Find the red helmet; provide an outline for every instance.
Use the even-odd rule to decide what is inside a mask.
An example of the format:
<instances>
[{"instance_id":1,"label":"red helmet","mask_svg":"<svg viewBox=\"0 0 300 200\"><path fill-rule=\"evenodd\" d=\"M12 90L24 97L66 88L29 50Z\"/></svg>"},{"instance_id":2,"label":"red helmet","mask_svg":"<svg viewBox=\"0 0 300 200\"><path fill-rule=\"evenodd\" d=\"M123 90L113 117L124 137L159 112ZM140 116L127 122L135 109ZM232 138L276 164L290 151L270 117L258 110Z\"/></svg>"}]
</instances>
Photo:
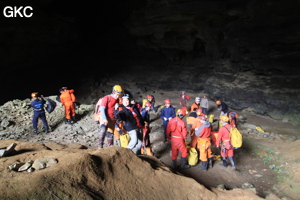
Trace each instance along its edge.
<instances>
[{"instance_id":1,"label":"red helmet","mask_svg":"<svg viewBox=\"0 0 300 200\"><path fill-rule=\"evenodd\" d=\"M198 116L202 114L202 109L198 109L197 108L196 113Z\"/></svg>"},{"instance_id":2,"label":"red helmet","mask_svg":"<svg viewBox=\"0 0 300 200\"><path fill-rule=\"evenodd\" d=\"M145 107L151 107L151 103L150 102L146 102L145 105Z\"/></svg>"},{"instance_id":3,"label":"red helmet","mask_svg":"<svg viewBox=\"0 0 300 200\"><path fill-rule=\"evenodd\" d=\"M170 99L165 99L164 102L164 104L170 104L171 103Z\"/></svg>"},{"instance_id":4,"label":"red helmet","mask_svg":"<svg viewBox=\"0 0 300 200\"><path fill-rule=\"evenodd\" d=\"M153 99L152 95L147 95L147 99Z\"/></svg>"},{"instance_id":5,"label":"red helmet","mask_svg":"<svg viewBox=\"0 0 300 200\"><path fill-rule=\"evenodd\" d=\"M177 112L178 115L185 116L186 114L186 110L184 109L179 109Z\"/></svg>"}]
</instances>

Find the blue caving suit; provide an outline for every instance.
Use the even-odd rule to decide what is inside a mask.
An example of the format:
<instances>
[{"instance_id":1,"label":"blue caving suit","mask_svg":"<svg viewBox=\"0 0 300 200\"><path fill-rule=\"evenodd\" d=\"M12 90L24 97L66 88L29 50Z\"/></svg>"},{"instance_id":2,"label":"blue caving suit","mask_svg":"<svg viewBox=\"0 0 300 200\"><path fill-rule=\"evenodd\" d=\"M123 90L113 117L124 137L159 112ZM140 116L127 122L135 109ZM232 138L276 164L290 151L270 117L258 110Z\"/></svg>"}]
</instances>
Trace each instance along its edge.
<instances>
[{"instance_id":1,"label":"blue caving suit","mask_svg":"<svg viewBox=\"0 0 300 200\"><path fill-rule=\"evenodd\" d=\"M47 102L43 99L37 99L31 102L31 106L34 110L34 113L32 121L34 130L36 133L37 129L38 120L40 117L44 125L45 129L48 129L48 122L47 122L44 108L44 104Z\"/></svg>"}]
</instances>

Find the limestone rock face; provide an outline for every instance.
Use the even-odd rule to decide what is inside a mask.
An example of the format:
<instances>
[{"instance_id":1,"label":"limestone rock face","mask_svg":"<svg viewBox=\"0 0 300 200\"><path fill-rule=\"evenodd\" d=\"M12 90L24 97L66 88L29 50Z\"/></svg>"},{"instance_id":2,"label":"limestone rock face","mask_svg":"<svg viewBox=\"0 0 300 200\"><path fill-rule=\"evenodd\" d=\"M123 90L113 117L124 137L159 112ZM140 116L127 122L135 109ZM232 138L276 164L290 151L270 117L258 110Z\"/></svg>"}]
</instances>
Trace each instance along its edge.
<instances>
[{"instance_id":1,"label":"limestone rock face","mask_svg":"<svg viewBox=\"0 0 300 200\"><path fill-rule=\"evenodd\" d=\"M267 115L277 119L288 119L298 124L300 119L296 115L299 111L299 81L300 71L298 67L300 38L299 33L299 17L297 13L300 6L298 1L291 1L284 3L280 1L213 1L172 0L166 1L153 1L149 0L145 7L132 15L127 24L130 34L137 36L140 45L162 52L172 62L178 64L179 68L175 66L171 70L181 69L186 70L182 66L188 67L190 82L185 81L185 87L192 90L203 89L214 99L221 99L228 103L230 107L237 109L251 108L257 113ZM190 81L198 78L197 83ZM203 65L203 60L208 63ZM207 67L211 69L208 73Z\"/></svg>"},{"instance_id":2,"label":"limestone rock face","mask_svg":"<svg viewBox=\"0 0 300 200\"><path fill-rule=\"evenodd\" d=\"M300 124L299 113L300 91L299 82L300 70L299 66L300 30L299 1L293 0L285 2L277 0L258 1L254 0L241 1L237 0L164 0L160 1L154 0L140 1L134 0L86 3L82 5L78 3L60 3L51 0L41 3L36 1L30 2L34 8L34 17L27 19L23 18L5 19L1 21L0 38L0 63L5 66L2 72L8 80L0 79L2 85L8 84L11 88L28 87L32 90L41 89L48 91L49 96L60 87L61 81L66 79L65 74L69 74L67 82L78 86L87 74L96 78L99 83L112 74L123 80L130 78L142 82L141 87L155 87L168 90L199 92L204 90L212 100L220 99L225 100L232 109L250 109L257 113L271 116L271 117ZM17 98L21 95L28 95L27 90L18 90L18 94L7 87L2 87L3 101ZM0 130L11 126L10 119L2 119ZM6 3L0 3L3 8ZM21 108L20 115L25 110ZM38 87L36 82L42 83ZM30 73L29 77L23 76ZM19 0L13 2L18 4Z\"/></svg>"}]
</instances>

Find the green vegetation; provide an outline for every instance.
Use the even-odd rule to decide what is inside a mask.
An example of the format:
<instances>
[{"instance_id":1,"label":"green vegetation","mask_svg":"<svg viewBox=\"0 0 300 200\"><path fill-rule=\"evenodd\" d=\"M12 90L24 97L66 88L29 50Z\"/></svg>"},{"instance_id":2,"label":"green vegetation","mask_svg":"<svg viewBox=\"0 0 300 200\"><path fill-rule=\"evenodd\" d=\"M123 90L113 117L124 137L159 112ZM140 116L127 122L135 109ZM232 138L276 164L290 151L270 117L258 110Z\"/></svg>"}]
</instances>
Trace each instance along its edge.
<instances>
[{"instance_id":1,"label":"green vegetation","mask_svg":"<svg viewBox=\"0 0 300 200\"><path fill-rule=\"evenodd\" d=\"M253 143L253 140L247 139L249 138L244 138L244 140L243 142L247 144L248 148L250 148L253 153L258 157L262 159L265 165L268 165L268 168L272 170L275 174L276 173L278 181L283 181L290 176L285 172L284 164L283 166L281 159L280 161L280 155L275 153L274 150L269 147L261 145L262 144ZM297 161L300 162L300 159Z\"/></svg>"}]
</instances>

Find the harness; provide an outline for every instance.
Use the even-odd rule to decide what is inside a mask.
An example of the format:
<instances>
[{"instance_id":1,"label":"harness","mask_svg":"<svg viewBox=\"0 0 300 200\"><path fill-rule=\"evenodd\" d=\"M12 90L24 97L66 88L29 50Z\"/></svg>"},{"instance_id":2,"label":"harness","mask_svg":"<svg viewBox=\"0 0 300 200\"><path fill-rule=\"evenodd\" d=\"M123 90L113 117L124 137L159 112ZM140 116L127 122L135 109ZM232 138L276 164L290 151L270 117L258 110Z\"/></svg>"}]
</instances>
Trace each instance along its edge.
<instances>
[{"instance_id":1,"label":"harness","mask_svg":"<svg viewBox=\"0 0 300 200\"><path fill-rule=\"evenodd\" d=\"M224 140L224 142L222 146L222 152L226 153L226 151L232 148L232 143L231 145L230 139L228 140ZM230 132L224 125L224 128L226 128L230 136Z\"/></svg>"},{"instance_id":2,"label":"harness","mask_svg":"<svg viewBox=\"0 0 300 200\"><path fill-rule=\"evenodd\" d=\"M133 109L133 107L129 107L129 109L134 117L138 127L139 128L143 127L142 126L139 119L138 120L138 116Z\"/></svg>"}]
</instances>

